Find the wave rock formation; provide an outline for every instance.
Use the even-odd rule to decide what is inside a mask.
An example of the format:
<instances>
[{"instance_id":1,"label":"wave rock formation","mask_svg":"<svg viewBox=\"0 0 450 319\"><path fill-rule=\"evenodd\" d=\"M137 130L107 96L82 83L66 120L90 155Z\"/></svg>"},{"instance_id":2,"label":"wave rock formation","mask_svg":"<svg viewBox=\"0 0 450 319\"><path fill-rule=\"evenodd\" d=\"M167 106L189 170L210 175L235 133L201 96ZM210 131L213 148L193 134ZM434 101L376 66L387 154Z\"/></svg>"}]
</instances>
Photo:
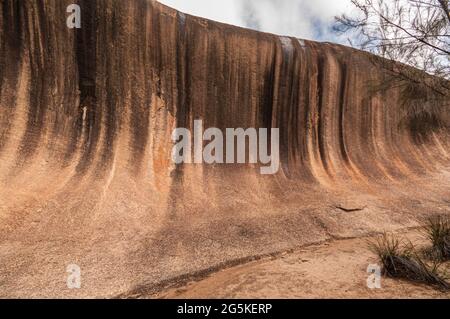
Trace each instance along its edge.
<instances>
[{"instance_id":1,"label":"wave rock formation","mask_svg":"<svg viewBox=\"0 0 450 319\"><path fill-rule=\"evenodd\" d=\"M339 45L302 40L253 31L183 14L154 1L84 0L2 0L0 6L0 297L97 297L146 295L167 284L257 257L331 239L359 236L377 231L416 226L418 218L429 213L450 211L449 129L450 113L444 102L429 97L428 102L411 108L412 101L404 100L404 89L394 85L374 90L387 76L381 61L363 52ZM277 175L261 175L257 165L173 165L171 131L177 127L192 128L196 119L202 119L205 127L230 128L280 128L281 167ZM76 263L81 269L82 289L69 290L66 284L66 266ZM66 7L75 2L81 6L82 29L68 29Z\"/></svg>"}]
</instances>

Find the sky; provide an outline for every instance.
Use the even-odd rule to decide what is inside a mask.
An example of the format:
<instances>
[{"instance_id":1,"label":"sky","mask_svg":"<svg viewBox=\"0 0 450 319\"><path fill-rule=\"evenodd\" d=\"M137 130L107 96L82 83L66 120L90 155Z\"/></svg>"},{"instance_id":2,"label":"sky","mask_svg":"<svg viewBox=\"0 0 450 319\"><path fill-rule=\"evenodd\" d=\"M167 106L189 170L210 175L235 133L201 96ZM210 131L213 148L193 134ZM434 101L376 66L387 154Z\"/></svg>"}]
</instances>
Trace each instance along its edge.
<instances>
[{"instance_id":1,"label":"sky","mask_svg":"<svg viewBox=\"0 0 450 319\"><path fill-rule=\"evenodd\" d=\"M351 9L350 0L157 0L163 3L182 12L226 23L281 35L320 41L327 41L345 43L346 38L336 34L331 30L334 20L334 16L344 13L351 13Z\"/></svg>"}]
</instances>

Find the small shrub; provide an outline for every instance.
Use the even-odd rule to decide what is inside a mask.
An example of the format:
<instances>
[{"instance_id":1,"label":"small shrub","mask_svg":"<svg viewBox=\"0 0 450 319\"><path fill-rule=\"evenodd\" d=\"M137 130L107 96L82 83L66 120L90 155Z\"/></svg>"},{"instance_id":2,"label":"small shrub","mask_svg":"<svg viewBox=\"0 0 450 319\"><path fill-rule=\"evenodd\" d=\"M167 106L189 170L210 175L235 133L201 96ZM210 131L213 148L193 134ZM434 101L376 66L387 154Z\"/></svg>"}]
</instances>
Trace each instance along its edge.
<instances>
[{"instance_id":1,"label":"small shrub","mask_svg":"<svg viewBox=\"0 0 450 319\"><path fill-rule=\"evenodd\" d=\"M432 244L432 248L430 252L431 257L438 260L443 261L450 260L450 216L437 215L432 217L428 219L424 229L425 234Z\"/></svg>"},{"instance_id":2,"label":"small shrub","mask_svg":"<svg viewBox=\"0 0 450 319\"><path fill-rule=\"evenodd\" d=\"M383 270L384 274L390 277L404 279L416 282L424 283L432 285L444 290L450 290L450 284L445 281L439 274L440 263L435 261L430 265L424 261L424 260L417 252L413 244L409 242L406 244L393 235L384 234L373 242L369 242L369 247L379 258L383 266Z\"/></svg>"}]
</instances>

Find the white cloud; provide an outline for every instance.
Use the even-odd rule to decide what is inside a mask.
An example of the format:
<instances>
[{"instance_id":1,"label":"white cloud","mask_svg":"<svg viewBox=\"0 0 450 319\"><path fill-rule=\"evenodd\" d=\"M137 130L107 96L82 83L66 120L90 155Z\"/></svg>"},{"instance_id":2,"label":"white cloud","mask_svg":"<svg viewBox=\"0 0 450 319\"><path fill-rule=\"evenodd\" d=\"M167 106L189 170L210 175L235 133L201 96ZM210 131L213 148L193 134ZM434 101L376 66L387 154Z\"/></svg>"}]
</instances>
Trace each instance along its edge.
<instances>
[{"instance_id":1,"label":"white cloud","mask_svg":"<svg viewBox=\"0 0 450 319\"><path fill-rule=\"evenodd\" d=\"M186 13L218 21L282 35L299 37L300 38L327 41L335 41L340 42L340 39L330 31L335 16L350 10L350 0L242 0L158 0L161 2L176 9Z\"/></svg>"},{"instance_id":2,"label":"white cloud","mask_svg":"<svg viewBox=\"0 0 450 319\"><path fill-rule=\"evenodd\" d=\"M241 17L241 0L166 0L157 0L160 2L185 13L210 19L217 21L235 25L244 26Z\"/></svg>"}]
</instances>

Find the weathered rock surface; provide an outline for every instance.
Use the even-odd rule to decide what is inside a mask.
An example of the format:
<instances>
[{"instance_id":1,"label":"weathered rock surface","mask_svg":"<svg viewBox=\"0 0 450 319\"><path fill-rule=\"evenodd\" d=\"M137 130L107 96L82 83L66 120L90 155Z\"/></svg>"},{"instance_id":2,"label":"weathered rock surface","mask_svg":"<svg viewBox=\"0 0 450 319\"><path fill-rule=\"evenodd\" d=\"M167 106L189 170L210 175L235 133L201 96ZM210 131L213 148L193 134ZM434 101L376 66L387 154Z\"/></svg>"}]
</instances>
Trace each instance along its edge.
<instances>
[{"instance_id":1,"label":"weathered rock surface","mask_svg":"<svg viewBox=\"0 0 450 319\"><path fill-rule=\"evenodd\" d=\"M82 29L68 29L66 7L75 0L22 1L2 0L0 6L0 297L39 297L140 295L179 276L222 267L248 258L332 238L357 236L376 231L417 225L417 218L425 214L450 211L449 131L450 115L443 102L431 102L413 110L401 99L401 90L395 86L376 92L372 87L386 76L381 66L374 63L368 54L338 45L305 41L247 30L186 15L152 1L78 0L82 10ZM202 119L206 127L281 128L281 171L275 176L262 176L255 165L173 165L171 161L171 132L176 127L192 128L195 119ZM82 268L82 290L69 290L66 286L66 267L74 262Z\"/></svg>"}]
</instances>

